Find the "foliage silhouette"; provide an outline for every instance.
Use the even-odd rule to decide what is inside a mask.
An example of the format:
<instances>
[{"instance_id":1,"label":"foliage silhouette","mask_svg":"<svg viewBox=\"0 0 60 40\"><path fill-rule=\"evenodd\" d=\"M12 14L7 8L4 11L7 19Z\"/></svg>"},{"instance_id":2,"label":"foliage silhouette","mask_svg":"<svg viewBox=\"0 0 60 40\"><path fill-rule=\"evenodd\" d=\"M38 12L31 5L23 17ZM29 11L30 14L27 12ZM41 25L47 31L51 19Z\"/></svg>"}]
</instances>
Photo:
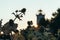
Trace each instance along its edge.
<instances>
[{"instance_id":1,"label":"foliage silhouette","mask_svg":"<svg viewBox=\"0 0 60 40\"><path fill-rule=\"evenodd\" d=\"M55 33L56 35L58 33L58 29L60 29L60 8L58 8L57 13L56 13L52 15L56 18L50 19L52 20L50 26L51 31L55 37ZM55 17L55 15L56 15L56 16Z\"/></svg>"}]
</instances>

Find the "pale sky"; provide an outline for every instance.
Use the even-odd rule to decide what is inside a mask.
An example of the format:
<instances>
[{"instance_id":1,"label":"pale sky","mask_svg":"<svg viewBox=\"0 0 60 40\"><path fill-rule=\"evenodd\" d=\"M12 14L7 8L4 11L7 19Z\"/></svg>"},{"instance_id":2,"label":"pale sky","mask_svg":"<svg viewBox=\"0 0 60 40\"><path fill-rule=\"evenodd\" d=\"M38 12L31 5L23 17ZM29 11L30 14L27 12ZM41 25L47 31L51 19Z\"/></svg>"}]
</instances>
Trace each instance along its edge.
<instances>
[{"instance_id":1,"label":"pale sky","mask_svg":"<svg viewBox=\"0 0 60 40\"><path fill-rule=\"evenodd\" d=\"M47 19L48 17L50 20L52 12L55 12L59 7L60 9L60 0L0 0L0 19L3 19L3 24L4 24L10 20L8 19L14 19L14 15L12 14L10 14L16 10L21 10L22 8L26 8L27 9L26 14L22 19L22 21L19 21L18 19L14 22L18 23L19 26L18 29L22 29L26 28L27 24L27 21L32 20L35 26L36 24L36 14L37 14L39 9L42 9L43 10L43 14L45 14Z\"/></svg>"}]
</instances>

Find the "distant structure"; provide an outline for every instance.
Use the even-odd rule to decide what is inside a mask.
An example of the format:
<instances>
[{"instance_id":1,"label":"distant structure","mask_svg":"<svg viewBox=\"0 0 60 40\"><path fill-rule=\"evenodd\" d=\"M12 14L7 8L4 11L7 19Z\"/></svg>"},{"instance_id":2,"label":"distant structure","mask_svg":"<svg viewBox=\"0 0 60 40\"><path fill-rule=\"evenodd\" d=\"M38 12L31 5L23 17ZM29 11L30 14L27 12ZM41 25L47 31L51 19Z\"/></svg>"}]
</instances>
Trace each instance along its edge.
<instances>
[{"instance_id":1,"label":"distant structure","mask_svg":"<svg viewBox=\"0 0 60 40\"><path fill-rule=\"evenodd\" d=\"M38 10L39 12L39 14L35 16L37 16L37 25L40 26L40 22L43 18L44 20L45 15L42 14L42 10Z\"/></svg>"}]
</instances>

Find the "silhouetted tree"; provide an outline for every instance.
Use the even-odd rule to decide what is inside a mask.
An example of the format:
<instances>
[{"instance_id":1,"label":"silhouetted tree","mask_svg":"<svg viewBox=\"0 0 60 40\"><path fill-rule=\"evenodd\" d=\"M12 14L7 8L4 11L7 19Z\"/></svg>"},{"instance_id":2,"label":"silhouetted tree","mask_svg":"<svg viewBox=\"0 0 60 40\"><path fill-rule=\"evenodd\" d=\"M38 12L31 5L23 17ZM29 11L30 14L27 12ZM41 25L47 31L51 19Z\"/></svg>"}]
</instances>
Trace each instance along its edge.
<instances>
[{"instance_id":1,"label":"silhouetted tree","mask_svg":"<svg viewBox=\"0 0 60 40\"><path fill-rule=\"evenodd\" d=\"M60 29L60 8L56 11L59 12L52 15L56 18L53 18L50 25L51 30L53 34L53 35L57 34L58 29Z\"/></svg>"},{"instance_id":2,"label":"silhouetted tree","mask_svg":"<svg viewBox=\"0 0 60 40\"><path fill-rule=\"evenodd\" d=\"M27 29L31 28L32 23L33 25L32 21L28 21L27 24L28 24Z\"/></svg>"},{"instance_id":3,"label":"silhouetted tree","mask_svg":"<svg viewBox=\"0 0 60 40\"><path fill-rule=\"evenodd\" d=\"M2 18L0 21L0 29L2 25Z\"/></svg>"},{"instance_id":4,"label":"silhouetted tree","mask_svg":"<svg viewBox=\"0 0 60 40\"><path fill-rule=\"evenodd\" d=\"M21 17L23 17L24 14L25 16L26 8L24 8L20 10L16 10L14 14L14 12L12 13L15 17L14 20L15 22L16 18L19 18L17 19L22 20ZM18 15L17 12L20 12Z\"/></svg>"},{"instance_id":5,"label":"silhouetted tree","mask_svg":"<svg viewBox=\"0 0 60 40\"><path fill-rule=\"evenodd\" d=\"M9 21L9 26L13 26L14 24L14 22L11 18Z\"/></svg>"}]
</instances>

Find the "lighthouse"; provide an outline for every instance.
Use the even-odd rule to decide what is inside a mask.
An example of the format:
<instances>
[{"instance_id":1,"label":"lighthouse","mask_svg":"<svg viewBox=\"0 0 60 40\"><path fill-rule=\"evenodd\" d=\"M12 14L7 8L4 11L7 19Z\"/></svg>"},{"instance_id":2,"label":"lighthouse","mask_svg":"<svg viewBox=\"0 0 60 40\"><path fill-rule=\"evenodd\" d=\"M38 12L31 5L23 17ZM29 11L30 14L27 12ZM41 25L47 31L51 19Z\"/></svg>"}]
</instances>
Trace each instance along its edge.
<instances>
[{"instance_id":1,"label":"lighthouse","mask_svg":"<svg viewBox=\"0 0 60 40\"><path fill-rule=\"evenodd\" d=\"M40 13L36 15L37 17L37 25L40 26L40 24L43 20L44 18L45 20L45 15L42 14L42 10L41 9L37 11Z\"/></svg>"}]
</instances>

